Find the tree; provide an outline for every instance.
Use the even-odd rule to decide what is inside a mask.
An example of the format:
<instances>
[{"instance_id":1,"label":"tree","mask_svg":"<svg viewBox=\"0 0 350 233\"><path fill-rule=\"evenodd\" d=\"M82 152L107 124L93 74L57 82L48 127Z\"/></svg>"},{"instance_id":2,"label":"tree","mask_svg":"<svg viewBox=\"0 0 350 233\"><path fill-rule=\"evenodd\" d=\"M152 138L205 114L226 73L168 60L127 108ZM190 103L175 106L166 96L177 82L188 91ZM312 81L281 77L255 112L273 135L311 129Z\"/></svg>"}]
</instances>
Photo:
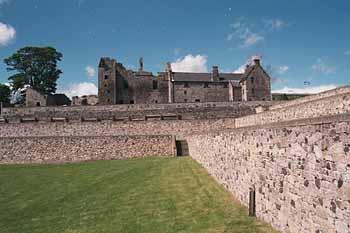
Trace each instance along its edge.
<instances>
[{"instance_id":1,"label":"tree","mask_svg":"<svg viewBox=\"0 0 350 233\"><path fill-rule=\"evenodd\" d=\"M5 85L0 83L0 103L9 104L10 102L10 95L11 91L9 86Z\"/></svg>"},{"instance_id":2,"label":"tree","mask_svg":"<svg viewBox=\"0 0 350 233\"><path fill-rule=\"evenodd\" d=\"M30 86L35 90L43 94L48 94L55 93L57 84L56 84L60 74L62 73L60 69L57 68L58 61L61 61L62 56L63 55L51 47L24 47L18 51L8 58L4 59L4 61L7 66L7 71L16 71L17 73L9 77L9 79L14 90L22 88L26 85Z\"/></svg>"}]
</instances>

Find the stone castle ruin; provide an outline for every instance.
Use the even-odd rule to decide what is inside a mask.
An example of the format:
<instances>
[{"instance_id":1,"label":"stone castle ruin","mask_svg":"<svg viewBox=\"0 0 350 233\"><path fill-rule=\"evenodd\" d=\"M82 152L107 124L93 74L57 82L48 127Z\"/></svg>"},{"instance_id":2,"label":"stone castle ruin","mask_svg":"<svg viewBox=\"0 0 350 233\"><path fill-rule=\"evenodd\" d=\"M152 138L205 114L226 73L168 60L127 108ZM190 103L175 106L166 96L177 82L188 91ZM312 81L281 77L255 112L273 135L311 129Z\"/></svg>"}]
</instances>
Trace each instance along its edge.
<instances>
[{"instance_id":1,"label":"stone castle ruin","mask_svg":"<svg viewBox=\"0 0 350 233\"><path fill-rule=\"evenodd\" d=\"M199 73L177 72L172 71L171 63L167 63L166 68L164 72L159 72L156 77L150 72L144 71L143 59L141 57L138 71L127 70L122 64L111 58L101 58L98 68L98 90L99 104L146 104L169 103L219 102L250 101L267 101L271 100L271 78L265 71L261 65L259 58L255 58L253 64L247 66L244 73L220 73L218 66L212 66L212 73Z\"/></svg>"},{"instance_id":2,"label":"stone castle ruin","mask_svg":"<svg viewBox=\"0 0 350 233\"><path fill-rule=\"evenodd\" d=\"M250 210L250 214L269 223L279 231L291 233L309 232L346 233L350 232L350 89L348 86L286 102L271 101L270 80L257 62L236 80L236 75L217 74L216 69L210 74L197 74L198 83L192 79L193 74L172 72L170 66L156 77L144 71L142 65L136 73L127 70L113 60L103 58L100 63L99 74L99 101L106 105L86 106L7 108L2 109L0 120L0 164L60 163L118 159L152 156L174 156L189 155L199 163L236 198ZM186 104L184 91L188 91Z\"/></svg>"}]
</instances>

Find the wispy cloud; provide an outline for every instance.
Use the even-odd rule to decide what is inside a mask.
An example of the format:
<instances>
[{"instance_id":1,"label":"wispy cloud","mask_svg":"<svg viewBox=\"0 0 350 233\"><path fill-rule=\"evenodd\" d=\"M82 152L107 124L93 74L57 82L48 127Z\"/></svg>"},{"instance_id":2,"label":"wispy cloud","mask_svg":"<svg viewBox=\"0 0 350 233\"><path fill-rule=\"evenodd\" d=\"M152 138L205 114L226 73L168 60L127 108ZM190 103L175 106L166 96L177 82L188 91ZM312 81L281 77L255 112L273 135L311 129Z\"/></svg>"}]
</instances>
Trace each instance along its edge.
<instances>
[{"instance_id":1,"label":"wispy cloud","mask_svg":"<svg viewBox=\"0 0 350 233\"><path fill-rule=\"evenodd\" d=\"M277 89L271 91L274 93L280 93L299 94L314 94L325 91L333 89L338 87L337 85L333 84L328 84L330 85L325 85L310 87L298 88L284 87L280 89Z\"/></svg>"},{"instance_id":2,"label":"wispy cloud","mask_svg":"<svg viewBox=\"0 0 350 233\"><path fill-rule=\"evenodd\" d=\"M335 74L337 70L337 67L333 65L326 64L326 63L322 58L318 58L315 64L314 63L311 67L312 70L320 72L327 75L331 74Z\"/></svg>"},{"instance_id":3,"label":"wispy cloud","mask_svg":"<svg viewBox=\"0 0 350 233\"><path fill-rule=\"evenodd\" d=\"M245 20L244 18L238 18L231 26L233 30L234 31L227 36L227 40L230 41L234 39L234 38L238 38L241 42L241 43L240 47L245 48L250 47L260 42L264 41L264 37L258 33L257 32L253 32L248 24Z\"/></svg>"},{"instance_id":4,"label":"wispy cloud","mask_svg":"<svg viewBox=\"0 0 350 233\"><path fill-rule=\"evenodd\" d=\"M181 55L180 54L182 50L181 48L175 48L173 52L175 56Z\"/></svg>"},{"instance_id":5,"label":"wispy cloud","mask_svg":"<svg viewBox=\"0 0 350 233\"><path fill-rule=\"evenodd\" d=\"M278 67L277 71L275 71L279 74L283 74L287 72L288 70L289 72L290 67L285 65L283 66Z\"/></svg>"},{"instance_id":6,"label":"wispy cloud","mask_svg":"<svg viewBox=\"0 0 350 233\"><path fill-rule=\"evenodd\" d=\"M89 78L93 78L96 74L96 71L92 66L88 66L85 68L86 74Z\"/></svg>"},{"instance_id":7,"label":"wispy cloud","mask_svg":"<svg viewBox=\"0 0 350 233\"><path fill-rule=\"evenodd\" d=\"M207 61L207 57L204 55L193 55L189 54L182 58L176 60L175 62L171 63L172 69L173 71L178 72L198 72L196 73L203 72L207 72L207 64L206 66Z\"/></svg>"},{"instance_id":8,"label":"wispy cloud","mask_svg":"<svg viewBox=\"0 0 350 233\"><path fill-rule=\"evenodd\" d=\"M264 19L260 22L254 24L250 23L243 17L241 17L236 20L230 25L233 31L227 35L226 40L230 41L236 38L236 39L240 40L241 43L239 47L243 48L247 48L258 44L264 41L266 37L266 35L273 32L283 28L288 25L285 21L278 19Z\"/></svg>"},{"instance_id":9,"label":"wispy cloud","mask_svg":"<svg viewBox=\"0 0 350 233\"><path fill-rule=\"evenodd\" d=\"M284 21L280 19L265 19L261 20L263 21L265 29L269 31L274 31L279 30L287 26L288 24Z\"/></svg>"},{"instance_id":10,"label":"wispy cloud","mask_svg":"<svg viewBox=\"0 0 350 233\"><path fill-rule=\"evenodd\" d=\"M3 23L0 22L0 46L5 46L9 44L9 43L15 39L16 35L16 30L10 25Z\"/></svg>"},{"instance_id":11,"label":"wispy cloud","mask_svg":"<svg viewBox=\"0 0 350 233\"><path fill-rule=\"evenodd\" d=\"M0 7L5 4L10 2L10 0L0 0Z\"/></svg>"}]
</instances>

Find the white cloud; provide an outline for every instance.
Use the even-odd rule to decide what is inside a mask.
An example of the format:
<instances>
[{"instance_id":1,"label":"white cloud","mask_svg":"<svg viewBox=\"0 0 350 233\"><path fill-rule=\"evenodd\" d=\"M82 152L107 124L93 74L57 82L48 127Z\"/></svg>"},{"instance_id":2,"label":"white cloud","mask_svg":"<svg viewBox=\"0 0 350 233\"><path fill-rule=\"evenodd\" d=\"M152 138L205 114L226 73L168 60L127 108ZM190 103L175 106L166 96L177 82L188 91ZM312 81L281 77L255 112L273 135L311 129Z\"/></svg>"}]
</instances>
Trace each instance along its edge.
<instances>
[{"instance_id":1,"label":"white cloud","mask_svg":"<svg viewBox=\"0 0 350 233\"><path fill-rule=\"evenodd\" d=\"M329 65L325 63L323 59L319 58L315 64L311 66L311 69L322 73L327 75L331 74L335 74L337 70L337 67L335 66Z\"/></svg>"},{"instance_id":2,"label":"white cloud","mask_svg":"<svg viewBox=\"0 0 350 233\"><path fill-rule=\"evenodd\" d=\"M287 72L290 68L290 67L285 65L283 66L278 67L277 73L279 74L283 74Z\"/></svg>"},{"instance_id":3,"label":"white cloud","mask_svg":"<svg viewBox=\"0 0 350 233\"><path fill-rule=\"evenodd\" d=\"M267 30L272 31L278 30L283 28L287 26L287 23L279 19L266 19L268 20L263 20L264 25Z\"/></svg>"},{"instance_id":4,"label":"white cloud","mask_svg":"<svg viewBox=\"0 0 350 233\"><path fill-rule=\"evenodd\" d=\"M61 91L67 95L67 96L71 98L73 96L91 95L95 95L98 93L98 89L96 85L94 83L84 82L82 83L71 84L67 90L63 91Z\"/></svg>"},{"instance_id":5,"label":"white cloud","mask_svg":"<svg viewBox=\"0 0 350 233\"><path fill-rule=\"evenodd\" d=\"M207 57L203 55L198 55L194 56L190 54L188 55L187 55L181 59L177 59L175 62L171 63L172 70L175 72L198 72L196 73L204 72L208 72L207 69L206 62L207 64Z\"/></svg>"},{"instance_id":6,"label":"white cloud","mask_svg":"<svg viewBox=\"0 0 350 233\"><path fill-rule=\"evenodd\" d=\"M273 93L280 93L299 94L314 94L325 91L333 89L338 87L338 86L334 84L329 84L331 85L324 85L311 87L297 88L284 87L280 89L272 90Z\"/></svg>"},{"instance_id":7,"label":"white cloud","mask_svg":"<svg viewBox=\"0 0 350 233\"><path fill-rule=\"evenodd\" d=\"M11 26L7 24L5 24L0 22L0 46L5 46L9 44L14 38L15 40L16 33L15 29Z\"/></svg>"},{"instance_id":8,"label":"white cloud","mask_svg":"<svg viewBox=\"0 0 350 233\"><path fill-rule=\"evenodd\" d=\"M95 77L94 76L96 75L96 71L92 66L88 66L85 68L86 74L89 78Z\"/></svg>"}]
</instances>

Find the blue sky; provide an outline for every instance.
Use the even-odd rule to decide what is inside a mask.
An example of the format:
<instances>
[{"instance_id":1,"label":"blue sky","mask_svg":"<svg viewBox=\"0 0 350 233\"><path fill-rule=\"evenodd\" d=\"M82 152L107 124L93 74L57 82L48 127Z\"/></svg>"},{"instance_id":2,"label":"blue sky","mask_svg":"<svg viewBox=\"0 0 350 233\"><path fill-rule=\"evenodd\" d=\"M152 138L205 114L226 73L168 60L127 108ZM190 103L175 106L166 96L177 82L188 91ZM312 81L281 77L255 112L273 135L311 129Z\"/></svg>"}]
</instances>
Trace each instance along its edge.
<instances>
[{"instance_id":1,"label":"blue sky","mask_svg":"<svg viewBox=\"0 0 350 233\"><path fill-rule=\"evenodd\" d=\"M155 72L164 70L166 61L172 62L176 70L191 71L210 71L212 65L218 65L222 72L236 72L252 55L261 54L264 66L270 65L274 77L273 87L275 91L313 92L341 85L349 84L350 66L350 20L350 1L280 0L252 0L248 1L216 0L179 0L175 1L161 0L136 1L102 0L0 0L0 60L4 59L20 48L28 45L37 46L53 46L65 55L59 65L63 73L59 81L59 90L70 94L87 94L96 92L97 77L96 70L99 58L103 56L113 57L129 68L136 69L139 56L144 57L145 69ZM0 67L0 82L7 82L8 74L2 61Z\"/></svg>"}]
</instances>

